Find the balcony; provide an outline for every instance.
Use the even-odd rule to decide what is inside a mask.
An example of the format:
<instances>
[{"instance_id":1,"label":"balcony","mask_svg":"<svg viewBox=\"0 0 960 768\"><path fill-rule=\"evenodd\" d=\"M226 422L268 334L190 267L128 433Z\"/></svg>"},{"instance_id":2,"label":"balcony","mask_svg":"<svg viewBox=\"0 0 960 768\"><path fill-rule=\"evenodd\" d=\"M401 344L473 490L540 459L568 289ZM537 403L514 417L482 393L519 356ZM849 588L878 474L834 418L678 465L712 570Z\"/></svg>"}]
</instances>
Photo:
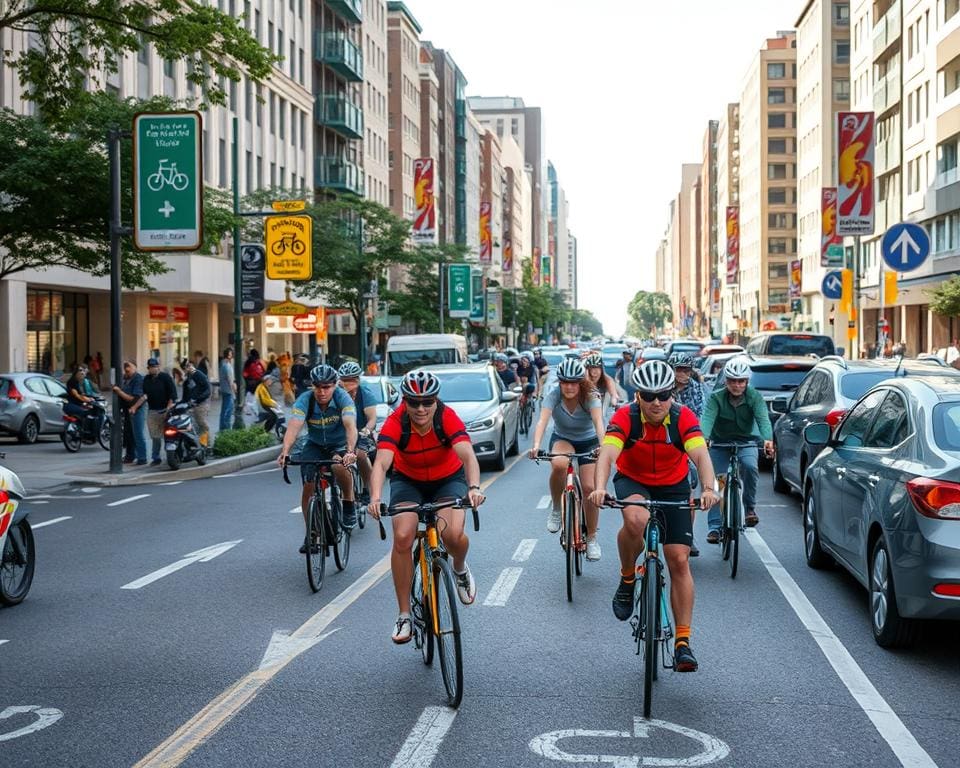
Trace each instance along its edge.
<instances>
[{"instance_id":1,"label":"balcony","mask_svg":"<svg viewBox=\"0 0 960 768\"><path fill-rule=\"evenodd\" d=\"M318 123L335 131L348 138L355 139L362 139L364 135L364 121L362 108L350 101L346 96L340 95L318 96L315 102L315 118Z\"/></svg>"},{"instance_id":2,"label":"balcony","mask_svg":"<svg viewBox=\"0 0 960 768\"><path fill-rule=\"evenodd\" d=\"M353 82L362 82L364 78L363 73L363 54L362 49L341 34L316 32L315 37L315 43L314 48L318 61L328 66L348 81Z\"/></svg>"},{"instance_id":3,"label":"balcony","mask_svg":"<svg viewBox=\"0 0 960 768\"><path fill-rule=\"evenodd\" d=\"M315 186L360 196L364 195L364 177L362 169L356 164L338 156L318 156L315 161Z\"/></svg>"},{"instance_id":4,"label":"balcony","mask_svg":"<svg viewBox=\"0 0 960 768\"><path fill-rule=\"evenodd\" d=\"M901 37L901 23L900 0L896 0L874 26L873 35L873 56L874 60L880 59L887 51Z\"/></svg>"},{"instance_id":5,"label":"balcony","mask_svg":"<svg viewBox=\"0 0 960 768\"><path fill-rule=\"evenodd\" d=\"M326 5L335 13L341 17L350 24L359 24L363 22L362 5L362 0L327 0Z\"/></svg>"},{"instance_id":6,"label":"balcony","mask_svg":"<svg viewBox=\"0 0 960 768\"><path fill-rule=\"evenodd\" d=\"M876 175L879 176L897 169L900 165L901 159L899 137L895 136L877 143L875 153L875 161Z\"/></svg>"},{"instance_id":7,"label":"balcony","mask_svg":"<svg viewBox=\"0 0 960 768\"><path fill-rule=\"evenodd\" d=\"M898 70L894 70L876 84L874 92L874 110L879 118L881 114L892 108L901 101L901 84L900 75Z\"/></svg>"}]
</instances>

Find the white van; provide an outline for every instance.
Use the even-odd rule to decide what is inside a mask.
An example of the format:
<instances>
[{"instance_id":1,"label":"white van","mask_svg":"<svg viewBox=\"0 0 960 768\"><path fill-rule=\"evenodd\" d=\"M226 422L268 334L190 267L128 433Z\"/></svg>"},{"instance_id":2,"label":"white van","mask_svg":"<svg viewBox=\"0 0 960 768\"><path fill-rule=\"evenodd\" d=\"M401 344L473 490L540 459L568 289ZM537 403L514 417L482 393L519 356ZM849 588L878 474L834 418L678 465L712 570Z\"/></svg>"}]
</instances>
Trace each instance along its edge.
<instances>
[{"instance_id":1,"label":"white van","mask_svg":"<svg viewBox=\"0 0 960 768\"><path fill-rule=\"evenodd\" d=\"M400 376L412 370L426 365L468 363L467 344L465 337L454 334L412 334L392 336L387 342L383 375L394 377Z\"/></svg>"}]
</instances>

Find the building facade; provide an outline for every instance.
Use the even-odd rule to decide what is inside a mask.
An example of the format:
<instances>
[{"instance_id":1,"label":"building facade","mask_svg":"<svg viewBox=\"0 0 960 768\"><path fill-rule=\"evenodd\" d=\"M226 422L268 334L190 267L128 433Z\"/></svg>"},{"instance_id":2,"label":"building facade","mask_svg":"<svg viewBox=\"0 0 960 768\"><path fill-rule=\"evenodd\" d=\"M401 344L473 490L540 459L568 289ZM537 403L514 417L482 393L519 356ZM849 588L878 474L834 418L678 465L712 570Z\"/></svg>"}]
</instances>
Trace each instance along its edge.
<instances>
[{"instance_id":1,"label":"building facade","mask_svg":"<svg viewBox=\"0 0 960 768\"><path fill-rule=\"evenodd\" d=\"M717 133L717 219L715 224L717 245L717 255L716 270L720 284L719 333L735 333L739 331L741 317L737 275L727 274L728 244L726 215L729 207L739 207L740 163L739 113L739 103L732 103L727 106L718 124Z\"/></svg>"},{"instance_id":2,"label":"building facade","mask_svg":"<svg viewBox=\"0 0 960 768\"><path fill-rule=\"evenodd\" d=\"M713 316L719 314L719 301L713 307L714 291L719 299L719 287L717 267L718 176L718 134L719 120L709 120L703 139L703 158L700 174L700 243L695 280L696 318L696 332L705 335L716 335L720 327Z\"/></svg>"},{"instance_id":3,"label":"building facade","mask_svg":"<svg viewBox=\"0 0 960 768\"><path fill-rule=\"evenodd\" d=\"M529 260L532 253L531 224L531 212L532 200L530 174L526 166L522 149L512 135L499 137L494 133L490 133L500 144L500 159L503 170L504 182L502 227L503 225L502 257L501 262L504 285L511 288L522 288L522 269L524 261ZM507 266L503 265L503 257L507 257Z\"/></svg>"},{"instance_id":4,"label":"building facade","mask_svg":"<svg viewBox=\"0 0 960 768\"><path fill-rule=\"evenodd\" d=\"M414 219L414 162L420 155L421 134L420 75L419 55L421 27L404 3L391 1L387 3L389 120L389 154L390 182L389 199L390 207L396 215L409 220Z\"/></svg>"},{"instance_id":5,"label":"building facade","mask_svg":"<svg viewBox=\"0 0 960 768\"><path fill-rule=\"evenodd\" d=\"M389 207L390 175L388 163L389 145L388 118L388 51L387 28L387 0L364 0L364 14L362 23L364 91L365 106L364 113L365 133L362 162L365 179L365 194L367 199Z\"/></svg>"}]
</instances>

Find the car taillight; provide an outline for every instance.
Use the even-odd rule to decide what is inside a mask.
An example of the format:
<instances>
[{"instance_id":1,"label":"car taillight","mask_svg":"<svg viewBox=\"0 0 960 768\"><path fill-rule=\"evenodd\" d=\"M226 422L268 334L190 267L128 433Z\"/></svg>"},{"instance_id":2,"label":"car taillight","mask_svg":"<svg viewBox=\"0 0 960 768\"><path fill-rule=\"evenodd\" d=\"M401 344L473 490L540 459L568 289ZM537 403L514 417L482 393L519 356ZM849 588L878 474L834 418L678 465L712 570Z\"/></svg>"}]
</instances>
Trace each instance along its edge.
<instances>
[{"instance_id":1,"label":"car taillight","mask_svg":"<svg viewBox=\"0 0 960 768\"><path fill-rule=\"evenodd\" d=\"M956 598L960 598L960 584L952 583L941 583L933 587L933 593L940 596Z\"/></svg>"},{"instance_id":2,"label":"car taillight","mask_svg":"<svg viewBox=\"0 0 960 768\"><path fill-rule=\"evenodd\" d=\"M18 389L13 381L10 381L8 388L7 394L7 398L14 401L18 402L22 402L24 398L22 394Z\"/></svg>"},{"instance_id":3,"label":"car taillight","mask_svg":"<svg viewBox=\"0 0 960 768\"><path fill-rule=\"evenodd\" d=\"M174 437L178 434L178 430L173 428L164 428L164 437Z\"/></svg>"},{"instance_id":4,"label":"car taillight","mask_svg":"<svg viewBox=\"0 0 960 768\"><path fill-rule=\"evenodd\" d=\"M915 507L922 515L939 520L960 520L960 484L928 478L919 477L905 483L907 490Z\"/></svg>"},{"instance_id":5,"label":"car taillight","mask_svg":"<svg viewBox=\"0 0 960 768\"><path fill-rule=\"evenodd\" d=\"M824 421L831 427L836 427L847 411L844 409L835 409L826 414Z\"/></svg>"}]
</instances>

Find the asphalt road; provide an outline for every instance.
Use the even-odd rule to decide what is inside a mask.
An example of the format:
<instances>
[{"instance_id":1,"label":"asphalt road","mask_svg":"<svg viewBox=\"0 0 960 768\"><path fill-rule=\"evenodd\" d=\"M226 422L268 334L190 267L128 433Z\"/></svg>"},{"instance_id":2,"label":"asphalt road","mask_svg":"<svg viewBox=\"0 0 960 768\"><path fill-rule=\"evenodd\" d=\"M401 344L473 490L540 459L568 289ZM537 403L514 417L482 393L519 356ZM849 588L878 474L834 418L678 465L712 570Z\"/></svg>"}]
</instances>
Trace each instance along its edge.
<instances>
[{"instance_id":1,"label":"asphalt road","mask_svg":"<svg viewBox=\"0 0 960 768\"><path fill-rule=\"evenodd\" d=\"M653 723L641 722L642 671L626 624L616 621L609 606L619 573L614 542L620 513L602 513L603 560L587 564L571 605L564 599L562 550L544 527L547 468L522 460L502 475L484 474L491 483L479 533L472 533L470 561L480 589L476 604L461 611L466 664L464 702L456 713L444 707L439 667L425 668L413 646L395 647L389 640L396 609L385 558L389 551L372 524L356 534L347 571L328 574L320 594L310 593L301 555L302 518L290 512L299 497L267 464L236 476L135 488L61 490L30 502L39 558L32 591L22 606L0 610L0 766L418 766L545 766L577 761L614 765L822 766L957 766L960 747L958 627L933 624L914 650L892 653L876 647L869 630L866 592L841 571L814 572L804 565L799 500L771 493L768 473L761 478L761 524L743 549L740 575L732 582L716 548L704 545L705 519L696 524L703 555L693 562L698 594L692 642L702 668L695 674L662 673L654 691ZM136 589L138 580L174 564L182 566ZM491 590L511 567L513 590Z\"/></svg>"}]
</instances>

